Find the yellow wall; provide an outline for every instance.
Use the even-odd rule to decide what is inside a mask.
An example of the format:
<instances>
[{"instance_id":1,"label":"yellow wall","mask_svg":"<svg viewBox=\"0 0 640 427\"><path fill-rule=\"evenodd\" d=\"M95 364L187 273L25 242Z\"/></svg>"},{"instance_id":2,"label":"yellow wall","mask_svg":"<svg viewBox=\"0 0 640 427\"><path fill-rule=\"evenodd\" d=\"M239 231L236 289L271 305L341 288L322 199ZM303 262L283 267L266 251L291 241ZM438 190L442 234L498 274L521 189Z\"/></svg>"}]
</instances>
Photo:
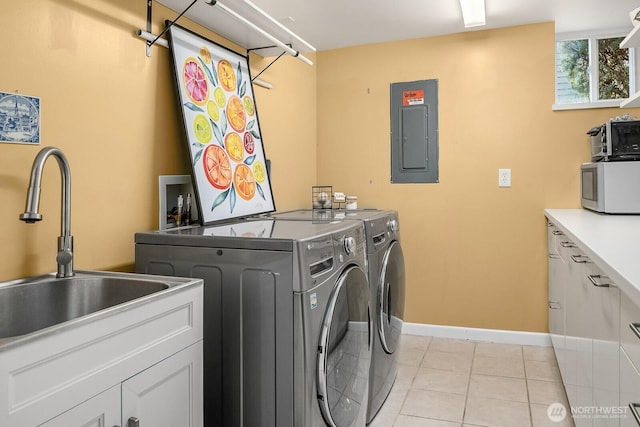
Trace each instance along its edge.
<instances>
[{"instance_id":1,"label":"yellow wall","mask_svg":"<svg viewBox=\"0 0 640 427\"><path fill-rule=\"evenodd\" d=\"M0 143L0 198L3 208L0 212L0 281L55 271L56 240L60 232L60 182L57 164L52 158L45 167L41 204L42 222L30 226L17 219L24 209L31 165L36 154L44 146L57 146L65 153L71 165L72 179L72 233L75 239L75 267L83 269L131 269L134 257L133 235L137 231L156 229L158 225L158 175L190 174L190 166L180 124L168 49L154 46L151 59L145 56L145 43L134 35L135 30L146 26L146 2L125 0L22 0L2 4L3 24L0 28L2 63L0 90L40 97L42 117L41 147ZM315 183L315 69L286 55L260 77L275 85L272 91L256 87L256 97L267 156L272 160L273 185L277 208L296 208L309 200L309 187ZM154 32L158 32L163 19L172 19L177 15L154 2ZM229 47L239 49L211 32L182 19L180 24ZM251 54L251 64L255 74L269 62Z\"/></svg>"},{"instance_id":2,"label":"yellow wall","mask_svg":"<svg viewBox=\"0 0 640 427\"><path fill-rule=\"evenodd\" d=\"M407 273L407 320L412 322L531 331L546 331L546 271L544 209L579 207L578 166L589 157L586 129L624 111L611 109L553 112L554 90L554 24L533 25L326 51L310 57L318 62L312 68L286 55L260 77L275 85L271 92L256 86L256 96L267 155L273 161L272 180L278 210L308 206L312 184L333 185L335 190L358 195L360 207L396 208L400 214ZM70 159L72 174L72 227L76 248L76 267L86 269L132 269L134 232L157 228L158 176L191 172L180 125L167 49L154 47L151 59L144 55L144 42L132 34L146 23L146 3L126 0L25 0L3 4L1 91L41 97L42 146L0 144L0 236L0 281L55 270L56 238L59 234L60 184L55 161L45 167L41 212L45 220L32 226L17 220L24 207L30 167L38 150L47 144L60 147ZM390 184L389 83L434 78L439 79L440 184ZM154 2L154 31L175 14ZM512 168L513 187L497 188L497 168ZM211 32L182 19L180 24L230 47L239 49ZM251 55L254 74L270 61Z\"/></svg>"},{"instance_id":3,"label":"yellow wall","mask_svg":"<svg viewBox=\"0 0 640 427\"><path fill-rule=\"evenodd\" d=\"M325 51L318 54L318 181L333 185L335 190L358 196L358 206L398 209L407 274L406 320L410 322L527 331L547 331L546 231L543 208L579 208L579 165L589 159L589 146L585 132L593 126L625 111L610 109L553 112L554 94L554 24L548 23ZM390 184L390 83L439 79L439 110L440 184ZM498 168L512 168L512 188L497 188Z\"/></svg>"}]
</instances>

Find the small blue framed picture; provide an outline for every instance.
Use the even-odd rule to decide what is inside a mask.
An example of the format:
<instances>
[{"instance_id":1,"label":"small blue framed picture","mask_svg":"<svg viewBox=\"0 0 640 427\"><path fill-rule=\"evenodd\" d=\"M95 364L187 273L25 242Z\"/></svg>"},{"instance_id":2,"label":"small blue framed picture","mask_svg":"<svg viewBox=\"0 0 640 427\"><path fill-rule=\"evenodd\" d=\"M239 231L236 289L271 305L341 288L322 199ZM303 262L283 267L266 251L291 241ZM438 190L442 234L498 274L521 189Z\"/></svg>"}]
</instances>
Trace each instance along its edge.
<instances>
[{"instance_id":1,"label":"small blue framed picture","mask_svg":"<svg viewBox=\"0 0 640 427\"><path fill-rule=\"evenodd\" d=\"M22 95L15 93L0 92L0 142L39 145L40 141L40 98Z\"/></svg>"}]
</instances>

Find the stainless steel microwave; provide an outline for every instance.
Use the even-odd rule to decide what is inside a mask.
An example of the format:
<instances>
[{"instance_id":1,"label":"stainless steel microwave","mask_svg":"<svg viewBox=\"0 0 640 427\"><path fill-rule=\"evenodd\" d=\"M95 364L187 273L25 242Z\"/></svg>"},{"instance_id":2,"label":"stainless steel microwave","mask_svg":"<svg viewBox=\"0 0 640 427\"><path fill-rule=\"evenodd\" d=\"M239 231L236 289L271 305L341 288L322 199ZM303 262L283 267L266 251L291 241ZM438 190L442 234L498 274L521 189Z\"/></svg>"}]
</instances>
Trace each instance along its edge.
<instances>
[{"instance_id":1,"label":"stainless steel microwave","mask_svg":"<svg viewBox=\"0 0 640 427\"><path fill-rule=\"evenodd\" d=\"M640 161L621 161L617 162L606 162L584 163L581 167L581 201L583 207L598 212L616 214L640 214Z\"/></svg>"}]
</instances>

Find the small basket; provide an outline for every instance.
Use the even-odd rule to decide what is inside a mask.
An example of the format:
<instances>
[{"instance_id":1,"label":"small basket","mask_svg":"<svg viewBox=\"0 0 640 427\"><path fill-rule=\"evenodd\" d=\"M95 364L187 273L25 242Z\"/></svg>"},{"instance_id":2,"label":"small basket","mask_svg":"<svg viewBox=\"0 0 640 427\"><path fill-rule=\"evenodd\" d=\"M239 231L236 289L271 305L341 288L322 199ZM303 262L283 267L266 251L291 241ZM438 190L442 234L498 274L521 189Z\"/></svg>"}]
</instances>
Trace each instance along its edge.
<instances>
[{"instance_id":1,"label":"small basket","mask_svg":"<svg viewBox=\"0 0 640 427\"><path fill-rule=\"evenodd\" d=\"M332 199L333 195L332 186L312 186L312 208L315 210L319 210L332 209Z\"/></svg>"}]
</instances>

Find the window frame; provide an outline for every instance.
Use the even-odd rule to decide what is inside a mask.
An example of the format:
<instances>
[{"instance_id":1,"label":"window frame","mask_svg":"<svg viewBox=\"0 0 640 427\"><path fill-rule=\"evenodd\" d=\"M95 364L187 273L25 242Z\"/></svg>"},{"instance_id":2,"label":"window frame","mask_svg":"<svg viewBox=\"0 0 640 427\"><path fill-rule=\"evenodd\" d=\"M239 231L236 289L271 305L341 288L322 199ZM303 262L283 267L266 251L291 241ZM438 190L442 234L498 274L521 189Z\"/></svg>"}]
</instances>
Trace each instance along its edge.
<instances>
[{"instance_id":1,"label":"window frame","mask_svg":"<svg viewBox=\"0 0 640 427\"><path fill-rule=\"evenodd\" d=\"M603 31L586 31L566 33L557 33L555 38L554 47L554 103L551 110L570 110L579 109L602 108L620 107L620 104L629 98L623 98L608 100L593 99L598 97L599 67L593 67L593 58L597 58L598 40L601 39L624 37L631 31L626 27L625 29L615 29ZM590 76L589 81L591 102L561 104L557 102L557 50L557 42L576 40L583 40L587 38L589 45L589 68ZM636 91L636 83L638 76L639 69L634 48L629 48L629 93L631 97Z\"/></svg>"}]
</instances>

